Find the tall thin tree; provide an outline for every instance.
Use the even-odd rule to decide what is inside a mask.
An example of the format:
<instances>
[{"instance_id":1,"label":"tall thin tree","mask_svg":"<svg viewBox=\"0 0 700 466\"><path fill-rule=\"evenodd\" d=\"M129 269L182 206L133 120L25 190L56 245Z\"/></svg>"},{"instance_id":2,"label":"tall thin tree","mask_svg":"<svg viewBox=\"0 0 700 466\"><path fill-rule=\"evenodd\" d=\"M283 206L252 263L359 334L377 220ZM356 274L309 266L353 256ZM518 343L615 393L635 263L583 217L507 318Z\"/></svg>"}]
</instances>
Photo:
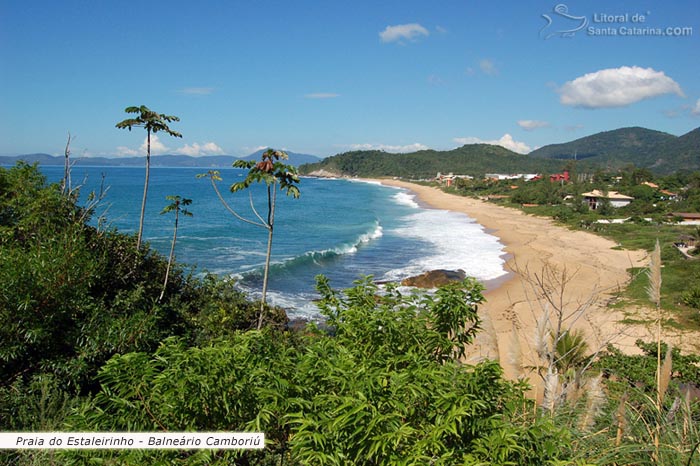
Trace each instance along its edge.
<instances>
[{"instance_id":1,"label":"tall thin tree","mask_svg":"<svg viewBox=\"0 0 700 466\"><path fill-rule=\"evenodd\" d=\"M257 220L251 220L242 216L226 202L218 189L216 182L222 180L218 171L211 171L198 177L209 177L213 187L220 200L229 212L242 221L268 230L268 237L263 282L261 304L257 327L259 330L262 326L265 308L273 237L277 194L278 190L285 191L287 195L297 198L301 195L298 186L300 180L295 167L280 161L288 159L288 155L282 151L268 149L262 154L260 162L253 161L239 160L234 163L232 167L248 169L248 173L245 179L230 186L230 191L234 193L245 189L254 183L265 183L267 190L267 212L265 216L261 215L256 208L250 193L250 206Z\"/></svg>"},{"instance_id":2,"label":"tall thin tree","mask_svg":"<svg viewBox=\"0 0 700 466\"><path fill-rule=\"evenodd\" d=\"M183 198L177 195L175 196L170 195L165 198L173 202L166 206L161 212L162 215L171 212L175 212L175 217L173 238L171 243L171 247L167 265L163 288L157 301L161 301L165 293L169 277L169 273L174 259L174 251L177 239L179 221L179 217L181 214L185 216L192 216L192 213L182 207L190 205L192 201L191 199Z\"/></svg>"},{"instance_id":3,"label":"tall thin tree","mask_svg":"<svg viewBox=\"0 0 700 466\"><path fill-rule=\"evenodd\" d=\"M142 202L137 240L137 249L141 247L143 228L149 182L150 170L151 142L151 135L161 131L165 132L171 136L181 138L183 135L169 128L168 123L181 120L176 116L161 114L151 110L147 107L143 105L139 107L133 106L125 108L125 113L135 114L139 115L135 117L126 119L116 124L116 127L122 129L127 128L130 132L133 127L142 127L146 129L147 135L146 169Z\"/></svg>"}]
</instances>

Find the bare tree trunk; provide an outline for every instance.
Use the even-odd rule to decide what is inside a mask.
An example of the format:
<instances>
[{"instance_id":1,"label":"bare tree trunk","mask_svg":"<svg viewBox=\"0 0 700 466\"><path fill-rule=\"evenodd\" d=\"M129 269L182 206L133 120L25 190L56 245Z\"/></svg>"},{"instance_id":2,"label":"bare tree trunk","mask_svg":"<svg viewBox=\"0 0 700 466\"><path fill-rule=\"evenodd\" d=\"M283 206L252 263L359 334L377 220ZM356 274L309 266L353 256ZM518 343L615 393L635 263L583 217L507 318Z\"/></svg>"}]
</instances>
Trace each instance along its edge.
<instances>
[{"instance_id":1,"label":"bare tree trunk","mask_svg":"<svg viewBox=\"0 0 700 466\"><path fill-rule=\"evenodd\" d=\"M150 129L147 134L147 146L146 167L144 187L140 217L139 227L137 239L137 243L136 248L139 249L142 241L143 228L144 224L145 211L147 198L147 194L149 182L150 168L150 156L151 138L151 134Z\"/></svg>"},{"instance_id":2,"label":"bare tree trunk","mask_svg":"<svg viewBox=\"0 0 700 466\"><path fill-rule=\"evenodd\" d=\"M64 152L65 156L64 169L64 174L62 190L63 194L69 194L71 191L70 165L70 160L69 158L71 151L70 152L71 135L69 131L66 147Z\"/></svg>"},{"instance_id":3,"label":"bare tree trunk","mask_svg":"<svg viewBox=\"0 0 700 466\"><path fill-rule=\"evenodd\" d=\"M166 272L163 287L160 295L157 302L161 301L165 293L169 277L169 272L171 268L174 258L174 251L176 243L177 237L178 226L179 214L179 208L176 208L175 213L175 220L174 233L172 241L171 246L168 262L166 268Z\"/></svg>"},{"instance_id":4,"label":"bare tree trunk","mask_svg":"<svg viewBox=\"0 0 700 466\"><path fill-rule=\"evenodd\" d=\"M259 331L262 327L264 314L266 303L266 296L268 284L269 271L271 255L273 232L272 225L268 230L268 241L266 257L266 261L264 271L263 284L261 302L260 312L259 317L257 328Z\"/></svg>"},{"instance_id":5,"label":"bare tree trunk","mask_svg":"<svg viewBox=\"0 0 700 466\"><path fill-rule=\"evenodd\" d=\"M265 307L266 305L266 296L268 284L269 272L271 258L272 244L274 228L274 214L277 188L275 184L272 187L268 186L268 220L267 224L268 234L268 238L265 267L264 271L260 313L257 328L259 331L262 327Z\"/></svg>"}]
</instances>

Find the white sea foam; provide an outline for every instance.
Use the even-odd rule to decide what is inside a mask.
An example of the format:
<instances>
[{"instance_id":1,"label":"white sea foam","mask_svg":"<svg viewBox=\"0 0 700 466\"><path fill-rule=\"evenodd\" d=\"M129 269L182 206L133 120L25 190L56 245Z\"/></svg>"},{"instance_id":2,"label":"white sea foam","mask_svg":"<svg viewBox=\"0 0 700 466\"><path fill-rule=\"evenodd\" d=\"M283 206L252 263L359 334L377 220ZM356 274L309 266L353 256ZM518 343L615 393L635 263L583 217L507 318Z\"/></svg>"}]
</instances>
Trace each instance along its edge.
<instances>
[{"instance_id":1,"label":"white sea foam","mask_svg":"<svg viewBox=\"0 0 700 466\"><path fill-rule=\"evenodd\" d=\"M377 221L373 230L367 233L360 235L358 239L357 244L365 244L377 239L383 236L383 227Z\"/></svg>"},{"instance_id":2,"label":"white sea foam","mask_svg":"<svg viewBox=\"0 0 700 466\"><path fill-rule=\"evenodd\" d=\"M467 276L475 277L480 280L489 280L504 275L503 245L499 243L496 237L485 232L482 226L464 214L441 210L422 210L406 217L404 225L396 229L393 233L403 237L423 240L431 245L426 248L425 255L412 260L408 266L388 271L383 279L388 280L398 280L434 269L464 270Z\"/></svg>"},{"instance_id":3,"label":"white sea foam","mask_svg":"<svg viewBox=\"0 0 700 466\"><path fill-rule=\"evenodd\" d=\"M380 186L383 184L379 181L366 179L348 178L347 181L355 183L362 183L376 185Z\"/></svg>"},{"instance_id":4,"label":"white sea foam","mask_svg":"<svg viewBox=\"0 0 700 466\"><path fill-rule=\"evenodd\" d=\"M419 204L416 201L416 195L405 191L400 191L392 196L392 197L396 203L414 208L420 208Z\"/></svg>"}]
</instances>

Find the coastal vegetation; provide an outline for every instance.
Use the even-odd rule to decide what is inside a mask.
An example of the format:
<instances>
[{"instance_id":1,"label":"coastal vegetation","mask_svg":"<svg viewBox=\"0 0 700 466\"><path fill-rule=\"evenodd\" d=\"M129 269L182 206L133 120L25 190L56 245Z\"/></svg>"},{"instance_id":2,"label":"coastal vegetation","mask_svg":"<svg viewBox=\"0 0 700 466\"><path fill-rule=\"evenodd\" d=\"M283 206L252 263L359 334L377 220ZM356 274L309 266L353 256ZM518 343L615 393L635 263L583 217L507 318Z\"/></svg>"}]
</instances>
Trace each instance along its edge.
<instances>
[{"instance_id":1,"label":"coastal vegetation","mask_svg":"<svg viewBox=\"0 0 700 466\"><path fill-rule=\"evenodd\" d=\"M0 463L24 465L53 464L519 464L536 465L573 464L698 464L700 405L693 391L700 377L700 357L686 354L659 341L638 343L641 355L626 355L611 346L595 355L575 334L553 333L544 353L551 377L572 387L542 410L527 396L528 380L507 381L498 362L486 360L471 366L459 361L481 328L477 311L483 301L482 286L471 278L441 288L434 294L408 294L391 285L380 288L370 277L359 278L354 288L339 292L322 276L316 281L325 326L310 324L301 330L289 330L284 310L266 307L265 324L258 330L259 303L252 303L229 282L213 276L195 277L173 262L166 293L160 297L169 261L133 237L88 221L96 209L78 203L79 189L65 194L59 185L49 185L35 166L19 164L0 173L0 429L8 431L265 431L267 444L263 451L185 450L7 450L0 452ZM671 251L661 238L661 259L666 265Z\"/></svg>"}]
</instances>

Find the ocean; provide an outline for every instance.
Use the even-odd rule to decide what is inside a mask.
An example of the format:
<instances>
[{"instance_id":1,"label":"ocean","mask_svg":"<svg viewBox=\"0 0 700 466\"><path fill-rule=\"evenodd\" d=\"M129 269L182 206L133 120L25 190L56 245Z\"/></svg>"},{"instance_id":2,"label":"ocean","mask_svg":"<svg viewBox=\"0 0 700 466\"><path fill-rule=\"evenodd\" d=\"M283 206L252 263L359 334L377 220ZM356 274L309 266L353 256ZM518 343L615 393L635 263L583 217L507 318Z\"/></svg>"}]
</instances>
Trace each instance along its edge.
<instances>
[{"instance_id":1,"label":"ocean","mask_svg":"<svg viewBox=\"0 0 700 466\"><path fill-rule=\"evenodd\" d=\"M343 179L302 178L300 185L301 198L278 196L268 294L268 301L285 308L291 317L314 319L319 314L313 302L318 296L315 290L315 276L325 274L334 288L348 288L363 275L372 275L376 281L395 281L433 269L460 269L482 281L492 280L504 275L503 245L472 219L461 213L432 209L420 205L413 194L405 190L383 186L377 183ZM197 179L196 175L207 169L152 167L143 238L155 249L165 255L169 253L174 223L174 213L160 215L161 211L168 203L165 196L176 195L193 200L188 208L193 217L180 217L175 255L178 261L191 267L195 274L211 273L237 279L237 284L253 298L260 294L268 231L236 220L220 203L207 179ZM106 195L97 208L95 217L102 216L108 225L126 233L136 233L138 226L145 168L135 167L76 167L72 171L73 186L82 185L80 199L83 204L90 191L98 190L104 176ZM247 218L253 218L248 192L230 193L227 187L245 177L245 170L220 169L223 180L218 187L229 204ZM266 212L264 187L259 185L250 191L262 215ZM62 176L62 167L41 167L50 182L59 182Z\"/></svg>"}]
</instances>

